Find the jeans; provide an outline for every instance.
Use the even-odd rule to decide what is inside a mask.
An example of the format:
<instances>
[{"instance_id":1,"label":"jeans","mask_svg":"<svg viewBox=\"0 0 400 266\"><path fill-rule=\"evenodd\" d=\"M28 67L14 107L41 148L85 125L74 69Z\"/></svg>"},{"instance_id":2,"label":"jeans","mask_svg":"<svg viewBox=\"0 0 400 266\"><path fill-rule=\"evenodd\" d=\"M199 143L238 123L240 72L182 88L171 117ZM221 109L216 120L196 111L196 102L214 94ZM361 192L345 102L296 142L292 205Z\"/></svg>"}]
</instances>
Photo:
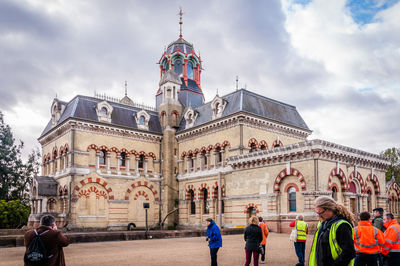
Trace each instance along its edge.
<instances>
[{"instance_id":1,"label":"jeans","mask_svg":"<svg viewBox=\"0 0 400 266\"><path fill-rule=\"evenodd\" d=\"M356 253L355 261L354 262L354 266L377 266L378 254L372 254L360 253Z\"/></svg>"},{"instance_id":2,"label":"jeans","mask_svg":"<svg viewBox=\"0 0 400 266\"><path fill-rule=\"evenodd\" d=\"M300 264L303 265L304 265L305 257L305 248L306 242L294 242L294 245L296 253L297 256Z\"/></svg>"},{"instance_id":3,"label":"jeans","mask_svg":"<svg viewBox=\"0 0 400 266\"><path fill-rule=\"evenodd\" d=\"M251 255L253 255L253 259L254 263L253 261L254 266L258 266L259 255L258 251L254 251L245 249L246 259L245 266L249 266L251 262Z\"/></svg>"},{"instance_id":4,"label":"jeans","mask_svg":"<svg viewBox=\"0 0 400 266\"><path fill-rule=\"evenodd\" d=\"M262 245L262 247L264 251L263 255L262 253L261 256L261 261L265 261L265 257L266 245Z\"/></svg>"},{"instance_id":5,"label":"jeans","mask_svg":"<svg viewBox=\"0 0 400 266\"><path fill-rule=\"evenodd\" d=\"M217 253L219 249L220 248L210 248L211 262L211 266L217 266Z\"/></svg>"}]
</instances>

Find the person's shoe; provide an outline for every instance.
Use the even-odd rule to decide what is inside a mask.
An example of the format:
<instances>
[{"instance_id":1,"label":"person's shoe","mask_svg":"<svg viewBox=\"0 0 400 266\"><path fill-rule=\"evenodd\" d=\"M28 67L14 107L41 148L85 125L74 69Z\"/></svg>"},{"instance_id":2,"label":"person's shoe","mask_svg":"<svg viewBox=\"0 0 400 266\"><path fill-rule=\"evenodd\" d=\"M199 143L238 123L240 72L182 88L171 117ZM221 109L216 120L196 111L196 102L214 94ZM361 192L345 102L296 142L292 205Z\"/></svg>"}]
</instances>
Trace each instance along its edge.
<instances>
[{"instance_id":1,"label":"person's shoe","mask_svg":"<svg viewBox=\"0 0 400 266\"><path fill-rule=\"evenodd\" d=\"M260 262L261 264L265 264L265 261L261 260Z\"/></svg>"}]
</instances>

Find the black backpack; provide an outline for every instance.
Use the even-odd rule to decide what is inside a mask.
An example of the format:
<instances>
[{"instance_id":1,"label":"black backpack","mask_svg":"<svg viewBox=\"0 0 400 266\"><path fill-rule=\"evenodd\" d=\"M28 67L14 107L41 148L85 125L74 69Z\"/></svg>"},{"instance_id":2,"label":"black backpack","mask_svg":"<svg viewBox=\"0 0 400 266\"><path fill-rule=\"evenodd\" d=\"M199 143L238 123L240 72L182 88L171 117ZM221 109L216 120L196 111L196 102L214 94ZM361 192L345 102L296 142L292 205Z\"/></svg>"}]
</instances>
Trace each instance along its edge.
<instances>
[{"instance_id":1,"label":"black backpack","mask_svg":"<svg viewBox=\"0 0 400 266\"><path fill-rule=\"evenodd\" d=\"M38 234L36 230L34 230L35 234L35 237L31 242L28 247L24 256L24 261L27 263L41 263L45 262L49 258L47 252L46 248L43 242L40 237L42 235L48 232L49 230L44 231L40 234Z\"/></svg>"}]
</instances>

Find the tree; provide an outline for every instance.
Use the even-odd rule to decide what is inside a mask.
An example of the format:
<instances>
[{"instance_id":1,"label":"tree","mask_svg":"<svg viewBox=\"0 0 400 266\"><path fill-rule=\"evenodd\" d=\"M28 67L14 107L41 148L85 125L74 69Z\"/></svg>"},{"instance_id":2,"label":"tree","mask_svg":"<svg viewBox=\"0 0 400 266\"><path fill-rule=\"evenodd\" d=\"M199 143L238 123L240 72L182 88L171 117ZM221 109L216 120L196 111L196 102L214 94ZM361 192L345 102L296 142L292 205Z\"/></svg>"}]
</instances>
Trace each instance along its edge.
<instances>
[{"instance_id":1,"label":"tree","mask_svg":"<svg viewBox=\"0 0 400 266\"><path fill-rule=\"evenodd\" d=\"M23 147L23 142L21 141L16 143L10 126L4 122L4 116L0 110L0 200L10 201L11 200L20 200L26 203L29 199L29 185L32 181L33 176L38 172L39 166L38 160L40 156L38 149L34 149L29 155L26 163L24 163L21 157L21 151Z\"/></svg>"},{"instance_id":2,"label":"tree","mask_svg":"<svg viewBox=\"0 0 400 266\"><path fill-rule=\"evenodd\" d=\"M386 179L387 181L391 180L392 176L394 176L395 180L400 183L400 149L398 148L392 147L392 148L385 149L387 150L381 152L381 155L387 158L390 162L390 164L387 168L386 175Z\"/></svg>"}]
</instances>

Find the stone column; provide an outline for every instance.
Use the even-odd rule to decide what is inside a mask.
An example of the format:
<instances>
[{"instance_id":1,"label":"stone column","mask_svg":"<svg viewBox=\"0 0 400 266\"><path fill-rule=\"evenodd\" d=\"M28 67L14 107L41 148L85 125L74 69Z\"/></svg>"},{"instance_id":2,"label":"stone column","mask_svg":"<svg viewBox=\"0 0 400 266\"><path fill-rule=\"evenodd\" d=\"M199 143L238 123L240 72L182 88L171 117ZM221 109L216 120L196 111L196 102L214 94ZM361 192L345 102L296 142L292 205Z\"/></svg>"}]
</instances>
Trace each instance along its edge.
<instances>
[{"instance_id":1,"label":"stone column","mask_svg":"<svg viewBox=\"0 0 400 266\"><path fill-rule=\"evenodd\" d=\"M217 167L217 156L218 152L213 152L214 158L214 169L218 168Z\"/></svg>"},{"instance_id":2,"label":"stone column","mask_svg":"<svg viewBox=\"0 0 400 266\"><path fill-rule=\"evenodd\" d=\"M107 172L107 174L111 174L110 165L110 156L111 156L108 152L106 155Z\"/></svg>"},{"instance_id":3,"label":"stone column","mask_svg":"<svg viewBox=\"0 0 400 266\"><path fill-rule=\"evenodd\" d=\"M126 174L129 175L130 175L130 157L128 156L126 156Z\"/></svg>"},{"instance_id":4,"label":"stone column","mask_svg":"<svg viewBox=\"0 0 400 266\"><path fill-rule=\"evenodd\" d=\"M43 212L43 208L42 203L43 205L42 199L39 199L39 213L41 214Z\"/></svg>"},{"instance_id":5,"label":"stone column","mask_svg":"<svg viewBox=\"0 0 400 266\"><path fill-rule=\"evenodd\" d=\"M207 160L207 165L206 169L209 170L210 168L210 154L208 153L206 154Z\"/></svg>"},{"instance_id":6,"label":"stone column","mask_svg":"<svg viewBox=\"0 0 400 266\"><path fill-rule=\"evenodd\" d=\"M190 168L191 170L190 163L190 158L186 158L187 164L187 173L190 173Z\"/></svg>"},{"instance_id":7,"label":"stone column","mask_svg":"<svg viewBox=\"0 0 400 266\"><path fill-rule=\"evenodd\" d=\"M192 157L193 163L193 171L196 172L197 172L197 154Z\"/></svg>"},{"instance_id":8,"label":"stone column","mask_svg":"<svg viewBox=\"0 0 400 266\"><path fill-rule=\"evenodd\" d=\"M140 176L139 169L139 158L136 158L136 176L139 177Z\"/></svg>"},{"instance_id":9,"label":"stone column","mask_svg":"<svg viewBox=\"0 0 400 266\"><path fill-rule=\"evenodd\" d=\"M121 161L121 157L119 154L117 157L117 174L120 175L121 175L120 167ZM126 163L126 160L125 161Z\"/></svg>"},{"instance_id":10,"label":"stone column","mask_svg":"<svg viewBox=\"0 0 400 266\"><path fill-rule=\"evenodd\" d=\"M200 171L203 171L204 165L204 155L200 154L199 158L200 156Z\"/></svg>"},{"instance_id":11,"label":"stone column","mask_svg":"<svg viewBox=\"0 0 400 266\"><path fill-rule=\"evenodd\" d=\"M145 158L143 163L144 165L143 164L145 176L148 177L148 160L149 159Z\"/></svg>"},{"instance_id":12,"label":"stone column","mask_svg":"<svg viewBox=\"0 0 400 266\"><path fill-rule=\"evenodd\" d=\"M100 168L100 161L99 163L100 159L100 153L98 152L96 152L96 170L98 171Z\"/></svg>"},{"instance_id":13,"label":"stone column","mask_svg":"<svg viewBox=\"0 0 400 266\"><path fill-rule=\"evenodd\" d=\"M221 151L221 160L222 158L221 165L223 167L225 167L226 163L225 161L225 157L226 153L225 155L225 150L221 150L220 153Z\"/></svg>"}]
</instances>

